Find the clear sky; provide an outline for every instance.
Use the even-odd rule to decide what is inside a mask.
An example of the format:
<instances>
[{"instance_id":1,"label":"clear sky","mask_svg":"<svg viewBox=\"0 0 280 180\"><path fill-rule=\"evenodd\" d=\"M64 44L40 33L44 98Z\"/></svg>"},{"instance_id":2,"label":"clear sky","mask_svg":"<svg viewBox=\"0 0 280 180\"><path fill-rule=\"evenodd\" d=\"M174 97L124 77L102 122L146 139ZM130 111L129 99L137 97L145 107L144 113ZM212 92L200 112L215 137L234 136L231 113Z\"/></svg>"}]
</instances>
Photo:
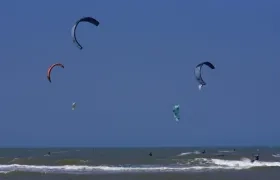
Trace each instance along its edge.
<instances>
[{"instance_id":1,"label":"clear sky","mask_svg":"<svg viewBox=\"0 0 280 180\"><path fill-rule=\"evenodd\" d=\"M279 117L280 87L279 82L280 50L280 0L235 0L230 1L220 0L202 1L192 0L97 0L72 0L62 1L10 0L1 2L0 11L1 30L0 55L1 81L0 146L189 146L212 145L252 145L257 144L272 145L279 144ZM74 23L83 16L92 16L100 21L99 27L84 23L78 27L77 35L84 49L80 50L73 44L70 31ZM211 61L216 67L215 71L204 67L204 78L207 84L202 91L198 91L197 83L194 77L194 67L202 61ZM55 68L52 74L52 84L46 78L47 67L56 62L64 63L65 69ZM172 106L177 103L181 105L181 122L175 122L172 115ZM70 110L72 101L77 101L77 107L75 111Z\"/></svg>"}]
</instances>

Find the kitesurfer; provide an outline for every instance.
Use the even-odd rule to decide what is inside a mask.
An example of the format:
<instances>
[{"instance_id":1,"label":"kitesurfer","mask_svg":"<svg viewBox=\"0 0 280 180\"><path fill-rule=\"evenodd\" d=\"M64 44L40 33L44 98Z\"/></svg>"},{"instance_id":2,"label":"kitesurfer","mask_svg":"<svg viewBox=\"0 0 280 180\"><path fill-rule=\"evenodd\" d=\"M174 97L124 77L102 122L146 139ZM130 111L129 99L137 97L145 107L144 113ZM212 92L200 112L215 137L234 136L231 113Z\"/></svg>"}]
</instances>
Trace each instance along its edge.
<instances>
[{"instance_id":1,"label":"kitesurfer","mask_svg":"<svg viewBox=\"0 0 280 180\"><path fill-rule=\"evenodd\" d=\"M255 160L259 160L259 154L258 154L256 155L255 156Z\"/></svg>"},{"instance_id":2,"label":"kitesurfer","mask_svg":"<svg viewBox=\"0 0 280 180\"><path fill-rule=\"evenodd\" d=\"M258 161L259 161L259 154L257 154L253 155L254 160L253 158L251 161L251 162Z\"/></svg>"},{"instance_id":3,"label":"kitesurfer","mask_svg":"<svg viewBox=\"0 0 280 180\"><path fill-rule=\"evenodd\" d=\"M180 119L180 105L175 105L173 108L173 115L176 121L179 121Z\"/></svg>"}]
</instances>

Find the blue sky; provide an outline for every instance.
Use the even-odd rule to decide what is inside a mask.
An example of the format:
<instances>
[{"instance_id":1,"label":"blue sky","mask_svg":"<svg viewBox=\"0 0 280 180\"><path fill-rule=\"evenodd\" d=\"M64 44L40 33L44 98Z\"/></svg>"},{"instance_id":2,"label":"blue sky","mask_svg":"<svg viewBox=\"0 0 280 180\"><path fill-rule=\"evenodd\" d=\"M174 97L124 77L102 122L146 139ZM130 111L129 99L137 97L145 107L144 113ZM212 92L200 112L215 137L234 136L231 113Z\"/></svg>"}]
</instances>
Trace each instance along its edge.
<instances>
[{"instance_id":1,"label":"blue sky","mask_svg":"<svg viewBox=\"0 0 280 180\"><path fill-rule=\"evenodd\" d=\"M0 146L179 146L222 145L252 145L257 144L272 145L279 144L279 98L280 34L279 13L280 2L276 0L260 1L261 0L234 1L214 0L210 1L182 0L135 1L125 0L111 1L107 0L61 1L10 0L1 3L0 9L1 31L0 75L2 80L1 92L0 127ZM99 28L85 23L78 26L77 35L84 49L80 51L72 42L70 31L74 23L82 16L92 16L100 21ZM198 91L197 83L194 77L194 67L202 61L210 61L216 66L216 70L204 69L204 79L208 84L202 91ZM65 69L54 69L52 76L52 83L48 82L46 76L47 69L52 63L64 63ZM177 103L181 105L181 121L177 124L172 117L172 106ZM78 102L76 111L71 110L72 101Z\"/></svg>"}]
</instances>

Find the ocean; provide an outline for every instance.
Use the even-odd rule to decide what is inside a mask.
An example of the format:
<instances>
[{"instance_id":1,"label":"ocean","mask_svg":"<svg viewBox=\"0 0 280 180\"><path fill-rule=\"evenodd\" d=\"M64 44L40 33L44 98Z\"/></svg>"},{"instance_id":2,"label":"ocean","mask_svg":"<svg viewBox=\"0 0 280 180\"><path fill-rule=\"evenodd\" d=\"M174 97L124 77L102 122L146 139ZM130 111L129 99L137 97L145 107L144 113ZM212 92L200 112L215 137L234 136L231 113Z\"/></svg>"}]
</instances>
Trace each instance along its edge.
<instances>
[{"instance_id":1,"label":"ocean","mask_svg":"<svg viewBox=\"0 0 280 180\"><path fill-rule=\"evenodd\" d=\"M280 180L280 155L274 155L280 152L280 148L272 147L259 147L205 148L179 148L174 148L4 148L0 149L0 180L70 180L79 179L84 180L88 179L111 180L173 180L230 180ZM259 154L259 161L250 162L254 154ZM206 153L201 153L204 149Z\"/></svg>"}]
</instances>

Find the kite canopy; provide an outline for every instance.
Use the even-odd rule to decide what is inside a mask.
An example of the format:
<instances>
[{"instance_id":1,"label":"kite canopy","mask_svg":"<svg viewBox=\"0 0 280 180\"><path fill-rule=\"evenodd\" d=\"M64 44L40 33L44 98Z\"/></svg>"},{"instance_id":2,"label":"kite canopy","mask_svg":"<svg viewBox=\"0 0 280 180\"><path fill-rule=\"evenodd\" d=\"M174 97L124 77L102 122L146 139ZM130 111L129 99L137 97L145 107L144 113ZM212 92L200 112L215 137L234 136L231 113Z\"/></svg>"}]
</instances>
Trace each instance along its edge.
<instances>
[{"instance_id":1,"label":"kite canopy","mask_svg":"<svg viewBox=\"0 0 280 180\"><path fill-rule=\"evenodd\" d=\"M52 64L48 69L47 73L47 77L49 81L50 83L51 81L51 73L53 68L57 66L64 68L64 65L60 63L54 63L56 64Z\"/></svg>"},{"instance_id":2,"label":"kite canopy","mask_svg":"<svg viewBox=\"0 0 280 180\"><path fill-rule=\"evenodd\" d=\"M198 86L200 90L204 85L205 87L206 83L203 79L202 76L202 67L205 65L212 69L215 69L215 66L211 63L207 61L205 62L203 62L197 65L195 69L195 75L197 82L198 80L199 85Z\"/></svg>"},{"instance_id":3,"label":"kite canopy","mask_svg":"<svg viewBox=\"0 0 280 180\"><path fill-rule=\"evenodd\" d=\"M79 49L83 49L83 48L79 42L78 41L76 37L76 29L79 23L82 22L87 22L92 24L96 26L100 25L99 24L99 23L100 22L95 19L91 17L84 17L80 19L74 24L74 26L72 28L71 34L72 36L73 42L77 45Z\"/></svg>"}]
</instances>

